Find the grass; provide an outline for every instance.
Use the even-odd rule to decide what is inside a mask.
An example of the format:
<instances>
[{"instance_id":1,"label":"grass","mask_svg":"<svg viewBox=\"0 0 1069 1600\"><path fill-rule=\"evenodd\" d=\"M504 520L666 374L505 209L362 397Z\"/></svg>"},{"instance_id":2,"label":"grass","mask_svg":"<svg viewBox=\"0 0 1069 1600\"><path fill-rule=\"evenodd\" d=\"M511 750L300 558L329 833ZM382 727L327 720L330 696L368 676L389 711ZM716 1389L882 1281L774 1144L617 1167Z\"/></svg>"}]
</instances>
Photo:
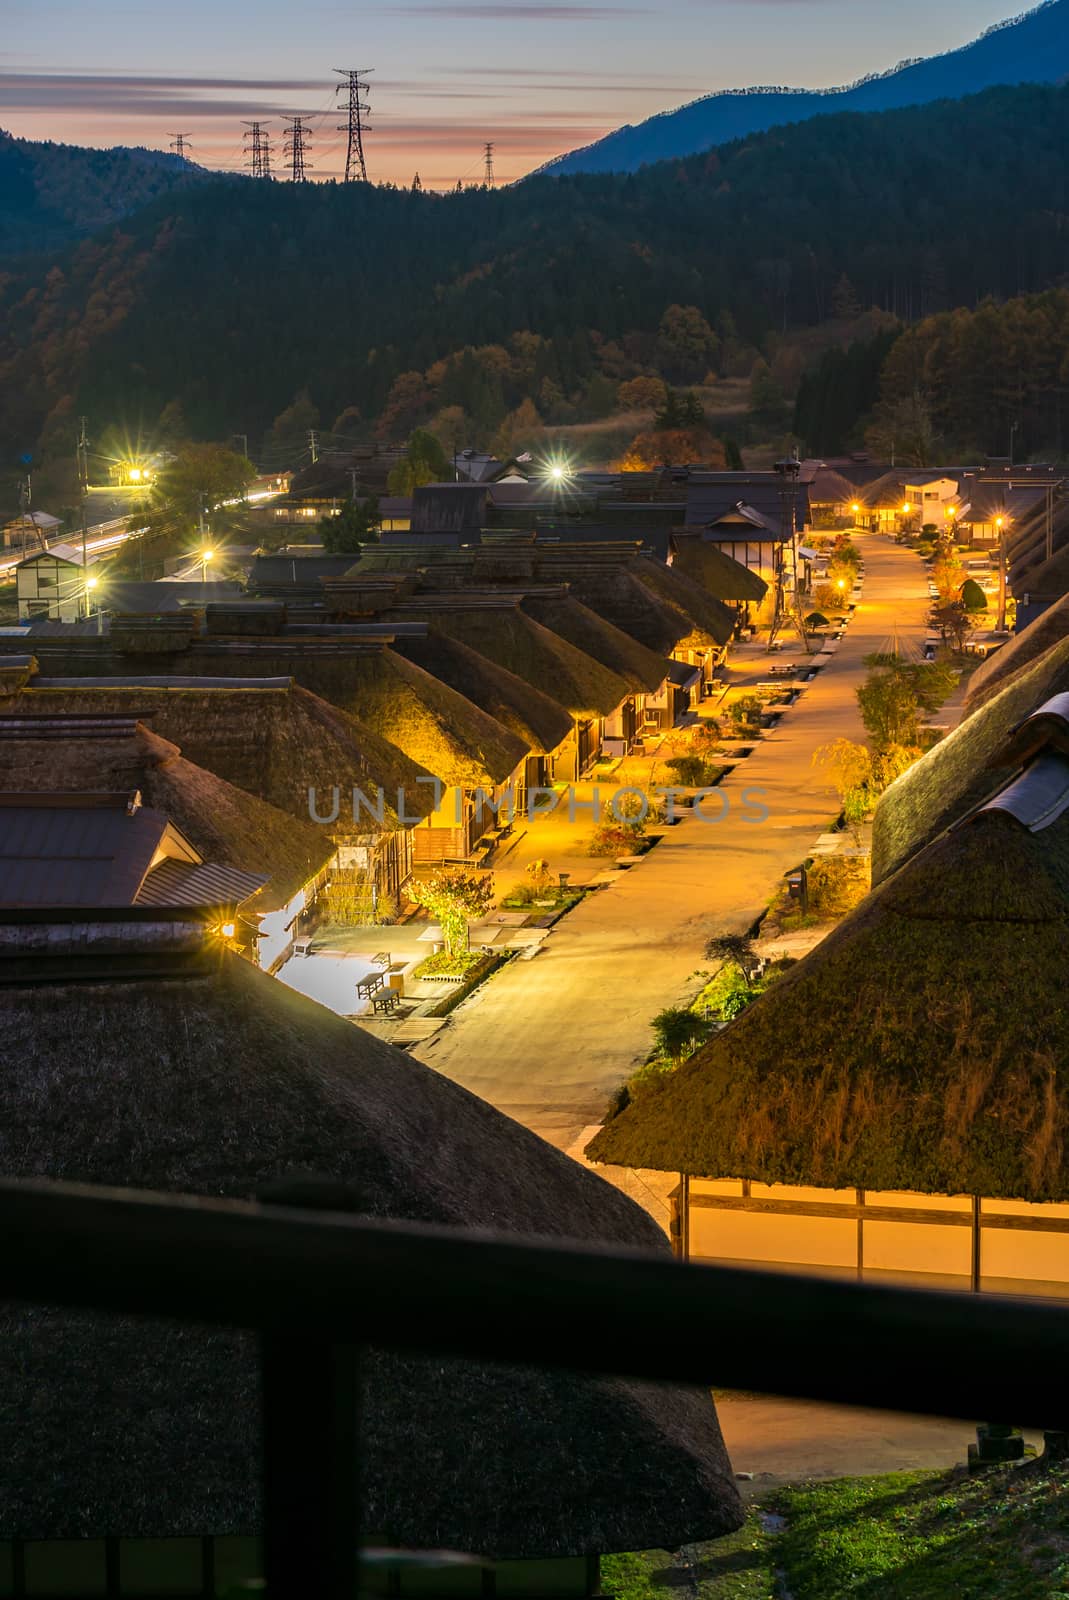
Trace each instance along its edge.
<instances>
[{"instance_id":1,"label":"grass","mask_svg":"<svg viewBox=\"0 0 1069 1600\"><path fill-rule=\"evenodd\" d=\"M481 953L469 950L458 956L451 956L446 949L425 957L413 970L413 978L430 978L442 976L457 977L463 976L485 959Z\"/></svg>"},{"instance_id":2,"label":"grass","mask_svg":"<svg viewBox=\"0 0 1069 1600\"><path fill-rule=\"evenodd\" d=\"M873 1478L835 1480L779 1490L749 1510L745 1526L735 1535L668 1555L660 1551L603 1559L603 1589L621 1600L676 1600L682 1588L699 1600L869 1600L1069 1600L1069 1464L1045 1469L1034 1465L970 1477L962 1471L902 1473Z\"/></svg>"}]
</instances>

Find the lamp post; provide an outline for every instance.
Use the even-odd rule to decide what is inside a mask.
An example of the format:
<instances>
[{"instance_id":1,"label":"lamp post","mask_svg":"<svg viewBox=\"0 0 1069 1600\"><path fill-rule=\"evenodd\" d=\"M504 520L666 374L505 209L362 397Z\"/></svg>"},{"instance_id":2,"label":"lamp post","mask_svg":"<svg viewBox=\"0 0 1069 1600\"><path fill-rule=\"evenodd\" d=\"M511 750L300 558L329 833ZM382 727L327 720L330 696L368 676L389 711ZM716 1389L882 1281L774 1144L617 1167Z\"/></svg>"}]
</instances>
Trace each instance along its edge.
<instances>
[{"instance_id":1,"label":"lamp post","mask_svg":"<svg viewBox=\"0 0 1069 1600\"><path fill-rule=\"evenodd\" d=\"M997 626L997 632L1005 632L1007 595L1006 572L1005 536L1004 529L1006 519L1000 515L995 520L998 537L999 576Z\"/></svg>"},{"instance_id":2,"label":"lamp post","mask_svg":"<svg viewBox=\"0 0 1069 1600\"><path fill-rule=\"evenodd\" d=\"M210 548L202 548L200 553L202 568L202 582L206 583L207 577L208 565L214 557L215 552Z\"/></svg>"},{"instance_id":3,"label":"lamp post","mask_svg":"<svg viewBox=\"0 0 1069 1600\"><path fill-rule=\"evenodd\" d=\"M86 601L86 619L91 615L91 603L92 592L99 586L99 578L92 576L85 579ZM99 604L96 611L97 623L97 634L103 634L103 611Z\"/></svg>"}]
</instances>

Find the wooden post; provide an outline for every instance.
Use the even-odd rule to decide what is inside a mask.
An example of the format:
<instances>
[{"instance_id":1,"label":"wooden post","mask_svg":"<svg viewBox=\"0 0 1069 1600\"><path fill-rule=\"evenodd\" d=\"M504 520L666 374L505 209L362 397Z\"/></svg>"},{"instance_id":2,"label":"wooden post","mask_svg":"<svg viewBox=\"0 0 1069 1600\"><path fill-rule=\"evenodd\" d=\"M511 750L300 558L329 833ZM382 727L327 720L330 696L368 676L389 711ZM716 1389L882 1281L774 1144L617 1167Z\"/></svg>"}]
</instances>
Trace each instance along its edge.
<instances>
[{"instance_id":1,"label":"wooden post","mask_svg":"<svg viewBox=\"0 0 1069 1600\"><path fill-rule=\"evenodd\" d=\"M972 1292L979 1293L981 1289L981 1198L975 1195L972 1199L971 1254L970 1287Z\"/></svg>"},{"instance_id":2,"label":"wooden post","mask_svg":"<svg viewBox=\"0 0 1069 1600\"><path fill-rule=\"evenodd\" d=\"M864 1275L864 1218L859 1214L857 1221L857 1238L856 1242L857 1264L857 1276L860 1281ZM855 1200L859 1208L865 1206L865 1189L856 1189L855 1194Z\"/></svg>"}]
</instances>

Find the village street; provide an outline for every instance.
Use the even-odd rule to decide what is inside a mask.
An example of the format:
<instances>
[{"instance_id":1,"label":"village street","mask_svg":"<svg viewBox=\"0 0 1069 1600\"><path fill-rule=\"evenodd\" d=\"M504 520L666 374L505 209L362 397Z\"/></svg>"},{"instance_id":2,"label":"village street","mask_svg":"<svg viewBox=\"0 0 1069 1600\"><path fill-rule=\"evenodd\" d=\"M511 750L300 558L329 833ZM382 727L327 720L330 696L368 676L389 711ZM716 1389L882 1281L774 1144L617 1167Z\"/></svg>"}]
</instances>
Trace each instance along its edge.
<instances>
[{"instance_id":1,"label":"village street","mask_svg":"<svg viewBox=\"0 0 1069 1600\"><path fill-rule=\"evenodd\" d=\"M864 656L891 647L894 636L915 649L925 635L928 606L926 571L914 553L880 536L861 536L866 570L863 595L838 651L771 731L722 783L731 808L720 823L687 815L646 858L606 891L589 896L553 930L534 961L513 961L433 1036L412 1050L419 1058L562 1148L574 1148L586 1129L601 1123L609 1096L649 1052L652 1018L661 1008L692 999L707 940L716 933L745 931L765 907L786 873L798 865L838 811L837 797L811 762L814 750L835 737L864 738L854 692L865 675ZM797 640L785 639L789 659L802 659ZM768 809L767 821L752 821L758 801Z\"/></svg>"}]
</instances>

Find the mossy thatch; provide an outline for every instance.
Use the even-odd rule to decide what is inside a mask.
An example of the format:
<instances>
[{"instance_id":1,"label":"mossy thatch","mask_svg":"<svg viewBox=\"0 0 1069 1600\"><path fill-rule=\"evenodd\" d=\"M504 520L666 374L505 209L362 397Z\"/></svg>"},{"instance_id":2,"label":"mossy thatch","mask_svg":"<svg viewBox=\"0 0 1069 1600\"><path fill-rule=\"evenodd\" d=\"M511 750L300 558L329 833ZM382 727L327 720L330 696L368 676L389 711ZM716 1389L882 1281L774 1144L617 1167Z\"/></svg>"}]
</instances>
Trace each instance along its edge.
<instances>
[{"instance_id":1,"label":"mossy thatch","mask_svg":"<svg viewBox=\"0 0 1069 1600\"><path fill-rule=\"evenodd\" d=\"M327 866L336 848L327 830L288 814L183 758L178 747L139 724L119 724L111 733L102 728L81 735L75 726L60 736L52 718L35 717L5 718L0 714L0 789L12 792L87 793L140 791L145 804L163 813L208 861L267 876L269 881L255 898L255 912L267 912L287 905L296 893Z\"/></svg>"},{"instance_id":2,"label":"mossy thatch","mask_svg":"<svg viewBox=\"0 0 1069 1600\"><path fill-rule=\"evenodd\" d=\"M947 827L999 790L1017 765L997 763L1012 730L1053 696L1069 688L1069 638L1018 673L996 694L889 787L878 803L873 826L873 884L882 882Z\"/></svg>"},{"instance_id":3,"label":"mossy thatch","mask_svg":"<svg viewBox=\"0 0 1069 1600\"><path fill-rule=\"evenodd\" d=\"M7 1177L54 1179L242 1199L279 1180L311 1172L347 1186L331 1206L363 1215L666 1252L662 1232L636 1204L490 1106L403 1053L225 954L215 970L199 977L7 986L2 991L5 1047L20 1067L0 1084L0 1168ZM404 1548L446 1548L521 1559L638 1549L711 1537L738 1526L742 1515L708 1392L369 1350L362 1355L361 1454L362 1522ZM0 1323L0 1437L7 1469L0 1537L63 1538L253 1534L261 1528L257 1343L234 1331L36 1308L4 1308Z\"/></svg>"},{"instance_id":4,"label":"mossy thatch","mask_svg":"<svg viewBox=\"0 0 1069 1600\"><path fill-rule=\"evenodd\" d=\"M743 1178L770 1183L977 1195L1039 1202L1069 1200L1069 1009L1064 978L1069 966L1069 817L1034 835L1005 814L987 812L940 839L875 892L823 942L670 1078L644 1092L597 1136L586 1152L593 1160L714 1178Z\"/></svg>"},{"instance_id":5,"label":"mossy thatch","mask_svg":"<svg viewBox=\"0 0 1069 1600\"><path fill-rule=\"evenodd\" d=\"M731 640L736 621L735 610L716 598L683 572L646 556L640 556L634 564L634 573L646 587L691 623L691 631L678 641L681 647L705 648L711 645L723 646Z\"/></svg>"},{"instance_id":6,"label":"mossy thatch","mask_svg":"<svg viewBox=\"0 0 1069 1600\"><path fill-rule=\"evenodd\" d=\"M458 640L442 632L433 629L422 637L396 637L393 650L474 703L538 754L555 750L572 732L572 718L558 701Z\"/></svg>"},{"instance_id":7,"label":"mossy thatch","mask_svg":"<svg viewBox=\"0 0 1069 1600\"><path fill-rule=\"evenodd\" d=\"M298 685L266 688L172 687L146 674L139 678L66 680L52 688L45 678L5 703L20 714L119 715L144 717L153 731L177 745L187 759L304 823L309 819L309 790L316 790L318 810L328 813L330 792L336 785L344 798L337 833L343 833L351 813L349 797L356 786L374 803L382 793L384 826L397 827L398 791L404 790L407 816L426 815L434 808L433 785L417 782L429 772L363 723Z\"/></svg>"},{"instance_id":8,"label":"mossy thatch","mask_svg":"<svg viewBox=\"0 0 1069 1600\"><path fill-rule=\"evenodd\" d=\"M717 600L727 604L746 602L759 604L767 595L768 585L758 573L752 571L698 534L675 533L673 537L673 570L689 578Z\"/></svg>"},{"instance_id":9,"label":"mossy thatch","mask_svg":"<svg viewBox=\"0 0 1069 1600\"><path fill-rule=\"evenodd\" d=\"M523 598L523 608L533 619L587 654L618 675L634 692L655 693L663 684L666 673L665 660L607 621L564 590L537 590Z\"/></svg>"},{"instance_id":10,"label":"mossy thatch","mask_svg":"<svg viewBox=\"0 0 1069 1600\"><path fill-rule=\"evenodd\" d=\"M1028 627L1011 638L976 669L969 679L965 704L965 716L969 716L1009 682L1016 675L1069 635L1069 593L1037 617Z\"/></svg>"},{"instance_id":11,"label":"mossy thatch","mask_svg":"<svg viewBox=\"0 0 1069 1600\"><path fill-rule=\"evenodd\" d=\"M466 604L463 591L443 601L439 596L422 607L418 596L398 607L396 618L425 621L436 630L461 642L530 685L541 687L573 716L609 716L631 692L628 683L583 651L528 616L516 602L509 604Z\"/></svg>"}]
</instances>

